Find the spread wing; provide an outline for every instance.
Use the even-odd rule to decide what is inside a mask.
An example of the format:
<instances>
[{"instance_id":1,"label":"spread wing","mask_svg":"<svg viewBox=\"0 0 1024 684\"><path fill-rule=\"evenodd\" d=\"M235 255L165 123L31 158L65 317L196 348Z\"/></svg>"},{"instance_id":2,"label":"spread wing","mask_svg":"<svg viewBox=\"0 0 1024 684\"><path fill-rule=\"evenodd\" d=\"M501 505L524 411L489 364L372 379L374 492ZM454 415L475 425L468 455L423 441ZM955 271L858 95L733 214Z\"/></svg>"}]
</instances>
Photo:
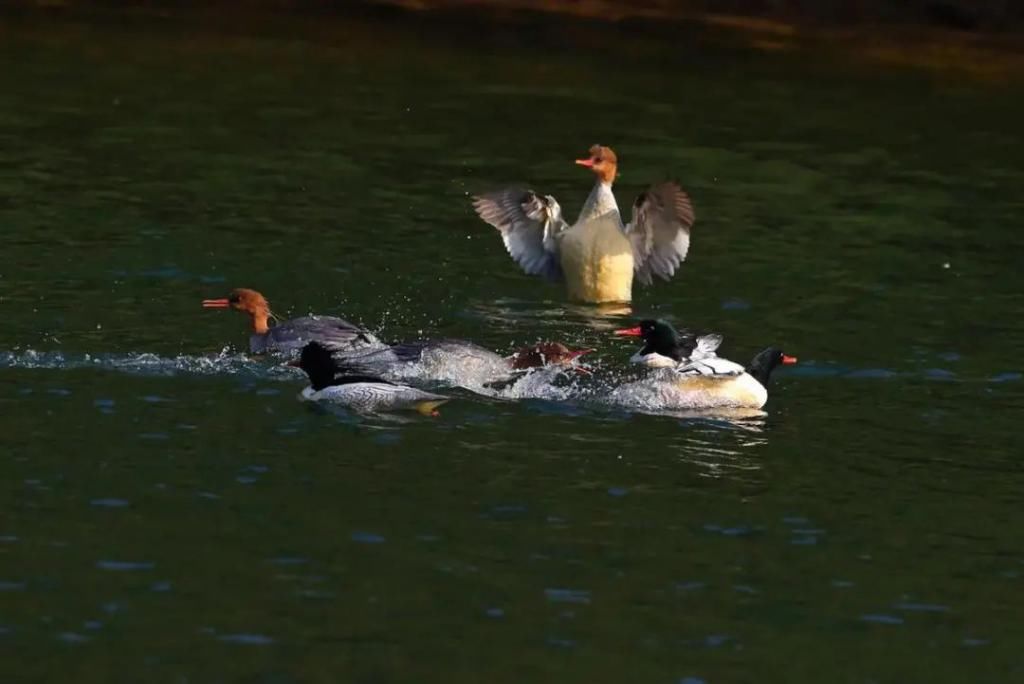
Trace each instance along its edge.
<instances>
[{"instance_id":1,"label":"spread wing","mask_svg":"<svg viewBox=\"0 0 1024 684\"><path fill-rule=\"evenodd\" d=\"M651 285L654 274L668 281L687 256L690 242L690 231L696 217L689 196L674 182L666 182L652 186L638 196L634 203L631 222L625 227L633 247L635 276L643 285Z\"/></svg>"},{"instance_id":2,"label":"spread wing","mask_svg":"<svg viewBox=\"0 0 1024 684\"><path fill-rule=\"evenodd\" d=\"M544 276L552 280L561 280L562 274L559 258L557 235L569 227L562 217L559 204L550 196L541 196L530 190L506 189L474 197L473 204L475 210L482 219L499 230L507 251L527 274Z\"/></svg>"}]
</instances>

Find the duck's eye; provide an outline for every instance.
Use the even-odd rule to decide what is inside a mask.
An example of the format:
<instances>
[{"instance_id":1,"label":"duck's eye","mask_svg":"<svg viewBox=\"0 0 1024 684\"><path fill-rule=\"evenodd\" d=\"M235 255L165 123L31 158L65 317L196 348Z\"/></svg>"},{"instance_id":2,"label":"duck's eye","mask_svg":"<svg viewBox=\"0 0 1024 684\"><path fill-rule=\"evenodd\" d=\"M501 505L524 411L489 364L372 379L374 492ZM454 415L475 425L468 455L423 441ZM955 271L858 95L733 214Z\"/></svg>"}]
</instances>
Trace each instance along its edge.
<instances>
[{"instance_id":1,"label":"duck's eye","mask_svg":"<svg viewBox=\"0 0 1024 684\"><path fill-rule=\"evenodd\" d=\"M232 304L236 304L240 302L240 296L238 295L230 295L228 302Z\"/></svg>"}]
</instances>

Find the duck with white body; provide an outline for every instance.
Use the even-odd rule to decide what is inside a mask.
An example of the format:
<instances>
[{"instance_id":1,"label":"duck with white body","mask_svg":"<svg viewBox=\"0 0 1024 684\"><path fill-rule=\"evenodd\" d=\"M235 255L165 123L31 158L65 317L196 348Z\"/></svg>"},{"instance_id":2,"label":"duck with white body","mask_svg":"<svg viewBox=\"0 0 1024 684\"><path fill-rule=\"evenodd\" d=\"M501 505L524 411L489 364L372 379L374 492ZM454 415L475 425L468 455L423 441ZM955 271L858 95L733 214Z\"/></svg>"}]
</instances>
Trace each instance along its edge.
<instances>
[{"instance_id":1,"label":"duck with white body","mask_svg":"<svg viewBox=\"0 0 1024 684\"><path fill-rule=\"evenodd\" d=\"M612 394L614 401L637 403L668 409L748 408L760 409L768 400L767 384L774 369L781 365L795 364L797 359L774 347L770 347L757 354L746 367L724 358L718 357L716 351L722 336L712 335L694 337L692 345L683 342L665 322L644 321L637 328L615 333L642 337L645 345L630 361L666 370L646 379L620 386ZM683 356L674 366L670 362L677 356Z\"/></svg>"}]
</instances>

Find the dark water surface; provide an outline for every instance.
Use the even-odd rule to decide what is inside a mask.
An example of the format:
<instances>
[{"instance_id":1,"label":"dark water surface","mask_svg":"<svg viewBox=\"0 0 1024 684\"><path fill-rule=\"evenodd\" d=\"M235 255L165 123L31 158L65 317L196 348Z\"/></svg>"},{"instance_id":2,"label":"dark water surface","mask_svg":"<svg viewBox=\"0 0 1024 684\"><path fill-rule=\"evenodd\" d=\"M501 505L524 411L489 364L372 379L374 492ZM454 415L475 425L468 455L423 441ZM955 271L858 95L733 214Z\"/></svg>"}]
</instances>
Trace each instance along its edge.
<instances>
[{"instance_id":1,"label":"dark water surface","mask_svg":"<svg viewBox=\"0 0 1024 684\"><path fill-rule=\"evenodd\" d=\"M198 18L186 20L0 21L0 641L2 681L503 682L1024 682L1024 504L1022 343L1023 90L909 71L884 73L800 55L769 56L589 28L560 44L557 24L507 31L408 24L396 28L338 17L244 23ZM742 362L771 342L802 358L800 367L778 373L764 417L738 421L643 415L577 401L501 401L459 392L437 419L365 420L300 404L301 378L241 355L248 335L241 315L201 310L199 301L240 285L261 289L280 314L341 313L395 339L460 335L501 350L542 338L596 347L604 374L620 374L632 349L607 331L633 318L565 304L559 289L519 274L491 230L472 215L465 194L520 180L557 196L573 216L591 182L571 161L595 141L615 146L621 159L620 204L649 182L675 176L692 192L698 213L690 259L674 282L638 291L635 311L724 332L727 355Z\"/></svg>"}]
</instances>

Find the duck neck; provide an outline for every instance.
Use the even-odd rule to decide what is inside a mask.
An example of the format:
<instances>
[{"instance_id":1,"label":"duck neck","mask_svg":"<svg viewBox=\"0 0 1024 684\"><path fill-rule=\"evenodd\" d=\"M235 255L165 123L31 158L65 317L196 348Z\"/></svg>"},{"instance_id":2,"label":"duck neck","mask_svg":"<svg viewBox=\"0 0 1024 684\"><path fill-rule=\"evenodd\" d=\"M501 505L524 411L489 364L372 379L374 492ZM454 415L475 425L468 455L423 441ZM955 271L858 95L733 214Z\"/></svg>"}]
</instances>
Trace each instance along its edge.
<instances>
[{"instance_id":1,"label":"duck neck","mask_svg":"<svg viewBox=\"0 0 1024 684\"><path fill-rule=\"evenodd\" d=\"M673 360L680 363L686 356L680 348L678 344L672 342L671 344L646 342L641 351L642 355L656 354Z\"/></svg>"},{"instance_id":2,"label":"duck neck","mask_svg":"<svg viewBox=\"0 0 1024 684\"><path fill-rule=\"evenodd\" d=\"M612 180L599 180L594 186L581 211L577 223L583 223L611 213L619 216L619 210L612 189Z\"/></svg>"},{"instance_id":3,"label":"duck neck","mask_svg":"<svg viewBox=\"0 0 1024 684\"><path fill-rule=\"evenodd\" d=\"M269 309L261 308L255 310L251 313L253 329L256 334L265 335L269 330L269 320L270 314Z\"/></svg>"},{"instance_id":4,"label":"duck neck","mask_svg":"<svg viewBox=\"0 0 1024 684\"><path fill-rule=\"evenodd\" d=\"M311 387L315 391L319 391L336 384L334 368L328 364L324 364L305 369L309 378Z\"/></svg>"},{"instance_id":5,"label":"duck neck","mask_svg":"<svg viewBox=\"0 0 1024 684\"><path fill-rule=\"evenodd\" d=\"M767 386L772 372L777 364L772 357L764 352L755 356L745 371L759 382L762 386Z\"/></svg>"}]
</instances>

